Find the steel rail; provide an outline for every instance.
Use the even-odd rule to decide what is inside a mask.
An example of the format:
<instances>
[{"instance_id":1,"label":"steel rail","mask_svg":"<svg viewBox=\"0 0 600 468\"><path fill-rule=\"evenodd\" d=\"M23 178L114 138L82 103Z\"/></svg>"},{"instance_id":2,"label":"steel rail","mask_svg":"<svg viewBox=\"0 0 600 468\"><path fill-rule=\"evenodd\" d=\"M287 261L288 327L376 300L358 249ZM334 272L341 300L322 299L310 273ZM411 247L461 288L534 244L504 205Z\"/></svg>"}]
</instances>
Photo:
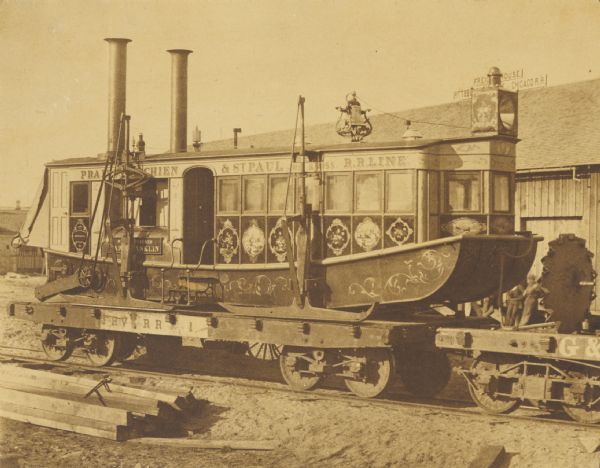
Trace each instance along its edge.
<instances>
[{"instance_id":1,"label":"steel rail","mask_svg":"<svg viewBox=\"0 0 600 468\"><path fill-rule=\"evenodd\" d=\"M400 410L408 408L424 409L441 413L456 414L466 417L474 417L505 422L510 421L531 422L545 424L552 424L565 427L584 428L600 432L600 425L560 419L553 417L549 413L539 414L539 408L522 406L519 410L537 414L532 415L510 414L493 414L482 412L472 401L453 399L426 399L412 398L406 395L395 394L399 399L382 398L367 399L337 390L329 389L320 389L309 391L294 390L283 384L272 382L250 381L236 377L204 376L172 373L175 371L192 373L193 370L185 368L174 368L166 369L154 366L143 366L152 370L136 368L142 366L138 364L125 366L121 365L104 367L99 367L70 362L60 362L9 353L0 351L0 357L7 358L16 361L45 364L58 368L64 368L72 370L93 371L99 374L119 374L123 376L139 376L177 379L190 382L221 384L258 390L266 390L302 396L302 401L316 401L320 400L339 401L349 403L363 407L379 407ZM26 348L17 348L23 351L27 351L40 354L44 351ZM0 345L0 349L18 349ZM470 405L465 409L464 404Z\"/></svg>"}]
</instances>

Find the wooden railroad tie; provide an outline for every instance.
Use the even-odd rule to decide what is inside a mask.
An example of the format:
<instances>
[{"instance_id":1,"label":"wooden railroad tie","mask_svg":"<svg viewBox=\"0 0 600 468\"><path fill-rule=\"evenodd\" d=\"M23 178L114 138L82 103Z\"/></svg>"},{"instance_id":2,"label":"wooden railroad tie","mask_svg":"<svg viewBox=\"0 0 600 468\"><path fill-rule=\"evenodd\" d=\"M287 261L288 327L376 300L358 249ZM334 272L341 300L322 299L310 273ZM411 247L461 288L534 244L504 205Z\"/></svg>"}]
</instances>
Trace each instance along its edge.
<instances>
[{"instance_id":1,"label":"wooden railroad tie","mask_svg":"<svg viewBox=\"0 0 600 468\"><path fill-rule=\"evenodd\" d=\"M0 416L18 421L120 441L146 435L158 435L165 430L171 433L182 432L187 419L196 413L200 406L201 401L196 399L191 392L184 396L171 393L158 392L115 384L106 376L99 380L65 375L13 365L1 365L0 370L3 377L0 383Z\"/></svg>"}]
</instances>

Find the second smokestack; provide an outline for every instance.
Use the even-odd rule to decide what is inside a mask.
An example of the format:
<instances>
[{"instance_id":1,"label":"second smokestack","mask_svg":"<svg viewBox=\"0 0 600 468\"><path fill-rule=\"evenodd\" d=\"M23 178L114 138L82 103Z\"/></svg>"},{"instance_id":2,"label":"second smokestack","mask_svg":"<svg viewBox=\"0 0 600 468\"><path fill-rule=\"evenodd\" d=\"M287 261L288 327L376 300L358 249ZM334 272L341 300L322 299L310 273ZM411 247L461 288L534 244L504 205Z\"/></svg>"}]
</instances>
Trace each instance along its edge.
<instances>
[{"instance_id":1,"label":"second smokestack","mask_svg":"<svg viewBox=\"0 0 600 468\"><path fill-rule=\"evenodd\" d=\"M171 128L170 151L174 153L187 151L187 79L188 55L193 51L184 49L174 49L166 51L171 54L172 60L171 99Z\"/></svg>"}]
</instances>

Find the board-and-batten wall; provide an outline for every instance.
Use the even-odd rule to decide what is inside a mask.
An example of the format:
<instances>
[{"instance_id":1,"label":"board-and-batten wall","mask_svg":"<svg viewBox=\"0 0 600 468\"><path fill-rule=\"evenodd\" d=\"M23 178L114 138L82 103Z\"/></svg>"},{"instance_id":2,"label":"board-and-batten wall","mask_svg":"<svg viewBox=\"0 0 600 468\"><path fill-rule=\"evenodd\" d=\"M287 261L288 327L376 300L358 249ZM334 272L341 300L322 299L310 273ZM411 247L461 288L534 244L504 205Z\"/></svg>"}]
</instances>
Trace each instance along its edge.
<instances>
[{"instance_id":1,"label":"board-and-batten wall","mask_svg":"<svg viewBox=\"0 0 600 468\"><path fill-rule=\"evenodd\" d=\"M577 167L577 171L545 172L541 169L537 172L522 172L517 174L516 195L516 229L531 231L544 237L544 241L539 243L535 262L532 271L539 275L542 271L541 258L548 252L548 242L555 239L562 233L572 233L585 239L587 248L595 255L592 259L595 271L600 271L600 236L599 232L600 212L599 198L600 190L600 173L597 169L584 171ZM600 314L600 299L591 304L594 311Z\"/></svg>"}]
</instances>

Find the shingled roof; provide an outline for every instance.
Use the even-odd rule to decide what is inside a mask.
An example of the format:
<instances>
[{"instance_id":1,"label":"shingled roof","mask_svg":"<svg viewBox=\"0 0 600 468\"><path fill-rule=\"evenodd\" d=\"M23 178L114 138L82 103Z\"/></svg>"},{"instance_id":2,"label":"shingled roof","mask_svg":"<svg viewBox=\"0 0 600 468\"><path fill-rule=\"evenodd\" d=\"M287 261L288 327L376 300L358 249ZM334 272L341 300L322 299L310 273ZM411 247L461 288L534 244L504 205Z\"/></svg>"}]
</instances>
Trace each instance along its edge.
<instances>
[{"instance_id":1,"label":"shingled roof","mask_svg":"<svg viewBox=\"0 0 600 468\"><path fill-rule=\"evenodd\" d=\"M600 163L600 78L570 84L519 91L519 136L521 140L517 148L517 169L530 169L595 164ZM413 121L412 128L422 133L425 138L448 138L470 136L470 99L385 114L372 115L371 119L374 129L372 134L366 139L369 143L399 140L406 129L403 119L407 118ZM238 149L290 146L293 136L293 129L239 137ZM328 145L348 142L337 134L333 123L306 126L306 139L311 145ZM203 143L202 151L218 151L232 148L232 139ZM434 122L439 125L424 122Z\"/></svg>"}]
</instances>

